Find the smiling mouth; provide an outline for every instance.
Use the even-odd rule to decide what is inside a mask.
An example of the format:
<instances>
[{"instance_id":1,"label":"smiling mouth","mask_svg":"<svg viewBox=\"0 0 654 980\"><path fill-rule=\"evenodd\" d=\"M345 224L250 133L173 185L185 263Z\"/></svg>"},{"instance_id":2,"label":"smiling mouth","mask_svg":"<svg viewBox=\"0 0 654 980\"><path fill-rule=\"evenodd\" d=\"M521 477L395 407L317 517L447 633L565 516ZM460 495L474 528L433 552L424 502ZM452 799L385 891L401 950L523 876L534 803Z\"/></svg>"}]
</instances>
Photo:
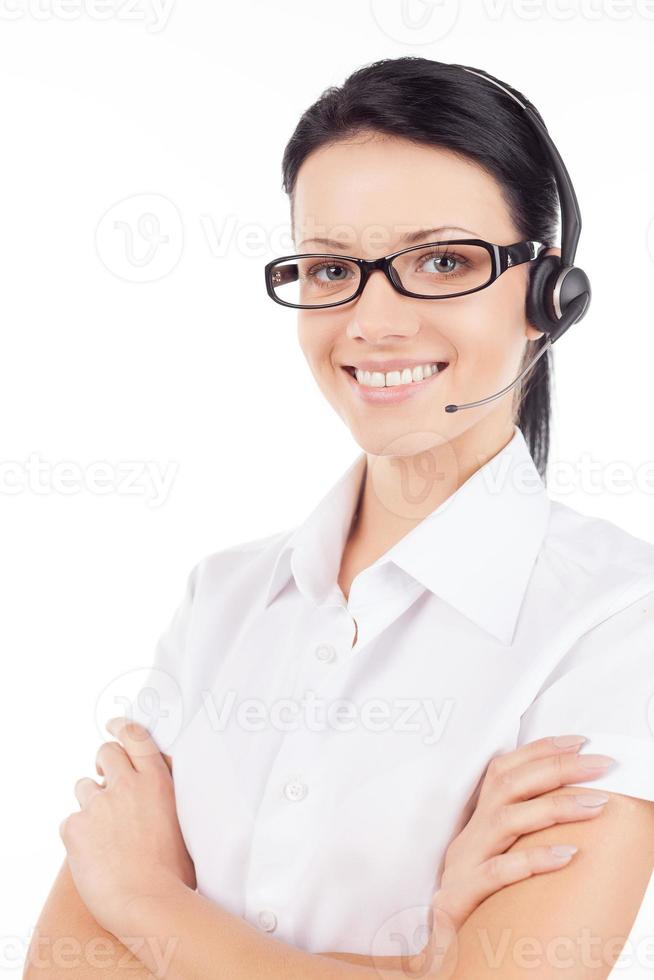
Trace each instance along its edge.
<instances>
[{"instance_id":1,"label":"smiling mouth","mask_svg":"<svg viewBox=\"0 0 654 980\"><path fill-rule=\"evenodd\" d=\"M399 370L388 372L381 372L359 371L352 366L343 365L342 369L348 373L361 387L380 388L408 387L417 386L431 378L435 374L440 373L448 367L449 362L431 362L429 374L422 371L417 372L418 377L409 369Z\"/></svg>"}]
</instances>

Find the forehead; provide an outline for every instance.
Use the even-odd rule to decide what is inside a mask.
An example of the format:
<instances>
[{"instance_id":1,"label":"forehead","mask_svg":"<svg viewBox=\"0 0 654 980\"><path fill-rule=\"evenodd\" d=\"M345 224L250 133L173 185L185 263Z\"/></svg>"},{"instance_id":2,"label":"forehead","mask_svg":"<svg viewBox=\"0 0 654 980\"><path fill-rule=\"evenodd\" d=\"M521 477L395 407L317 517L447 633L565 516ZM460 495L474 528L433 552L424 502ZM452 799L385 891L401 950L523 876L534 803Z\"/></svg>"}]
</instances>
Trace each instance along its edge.
<instances>
[{"instance_id":1,"label":"forehead","mask_svg":"<svg viewBox=\"0 0 654 980\"><path fill-rule=\"evenodd\" d=\"M306 241L308 248L317 237L338 239L345 246L373 242L393 247L404 233L417 228L455 226L475 231L475 236L454 232L449 237L479 237L497 243L514 241L516 232L499 182L475 161L444 148L415 144L408 140L376 134L372 138L367 135L321 147L309 155L299 168L294 195L294 239L297 245Z\"/></svg>"}]
</instances>

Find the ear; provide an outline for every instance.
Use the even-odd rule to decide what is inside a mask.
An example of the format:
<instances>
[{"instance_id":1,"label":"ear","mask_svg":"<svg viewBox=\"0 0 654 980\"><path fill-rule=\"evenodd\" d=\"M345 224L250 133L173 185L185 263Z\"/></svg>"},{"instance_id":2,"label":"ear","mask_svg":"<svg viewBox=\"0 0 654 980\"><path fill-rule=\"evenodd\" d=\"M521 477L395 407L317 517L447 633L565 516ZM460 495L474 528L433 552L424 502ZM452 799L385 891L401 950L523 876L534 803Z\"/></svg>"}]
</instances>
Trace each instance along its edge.
<instances>
[{"instance_id":1,"label":"ear","mask_svg":"<svg viewBox=\"0 0 654 980\"><path fill-rule=\"evenodd\" d=\"M525 333L528 340L536 340L545 335L544 332L540 331L528 322L526 322ZM561 255L561 249L558 247L549 247L541 254L546 255Z\"/></svg>"}]
</instances>

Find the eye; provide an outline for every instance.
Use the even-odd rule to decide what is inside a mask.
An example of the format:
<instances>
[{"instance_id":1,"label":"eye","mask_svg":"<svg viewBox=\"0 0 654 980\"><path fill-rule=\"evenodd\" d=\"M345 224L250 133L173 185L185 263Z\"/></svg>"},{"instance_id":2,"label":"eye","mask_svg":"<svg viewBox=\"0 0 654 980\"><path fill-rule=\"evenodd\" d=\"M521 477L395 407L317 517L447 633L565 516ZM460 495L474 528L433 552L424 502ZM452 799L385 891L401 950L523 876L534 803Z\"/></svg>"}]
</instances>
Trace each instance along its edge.
<instances>
[{"instance_id":1,"label":"eye","mask_svg":"<svg viewBox=\"0 0 654 980\"><path fill-rule=\"evenodd\" d=\"M307 277L315 278L319 282L337 282L344 281L350 271L348 267L342 264L330 262L324 262L311 267L306 273ZM327 272L327 279L319 278L319 273L323 272Z\"/></svg>"},{"instance_id":2,"label":"eye","mask_svg":"<svg viewBox=\"0 0 654 980\"><path fill-rule=\"evenodd\" d=\"M424 271L448 275L456 274L458 269L453 266L465 266L468 262L461 256L453 253L440 251L434 251L425 255L421 255L419 264L422 269L428 261L436 260L436 268L428 268ZM449 267L442 263L450 263Z\"/></svg>"}]
</instances>

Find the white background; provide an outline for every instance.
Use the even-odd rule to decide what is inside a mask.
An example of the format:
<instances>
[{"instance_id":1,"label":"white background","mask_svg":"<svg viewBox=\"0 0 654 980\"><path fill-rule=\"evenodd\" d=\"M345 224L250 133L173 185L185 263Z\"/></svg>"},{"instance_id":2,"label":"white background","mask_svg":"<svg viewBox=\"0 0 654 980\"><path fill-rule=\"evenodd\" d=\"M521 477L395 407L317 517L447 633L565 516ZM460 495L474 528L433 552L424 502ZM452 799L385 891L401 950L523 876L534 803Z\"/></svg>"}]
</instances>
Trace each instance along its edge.
<instances>
[{"instance_id":1,"label":"white background","mask_svg":"<svg viewBox=\"0 0 654 980\"><path fill-rule=\"evenodd\" d=\"M0 689L3 789L0 847L0 954L4 978L19 977L30 934L65 854L57 826L77 805L72 786L81 775L95 776L95 755L105 733L107 687L132 670L135 688L182 593L190 567L206 553L293 526L303 518L359 450L349 433L318 392L296 342L295 314L271 303L264 290L263 265L288 248L288 202L281 189L281 155L301 113L328 85L341 83L354 68L384 57L413 54L485 68L524 92L541 111L575 183L584 223L577 259L591 277L594 293L590 313L555 346L554 440L548 481L551 496L654 541L652 418L654 211L652 100L654 96L654 2L579 0L454 3L392 0L316 3L299 0L242 0L238 3L134 0L0 0L0 115L2 190L0 214L2 489L0 493L3 684ZM654 933L654 884L631 934L631 962L649 960L650 969L616 968L614 975L650 976L654 961L643 940ZM153 213L166 240L152 247L151 226L135 219ZM137 465L140 483L127 490L122 467ZM40 464L39 482L28 482L28 459ZM149 476L155 469L172 483L160 491ZM102 494L93 463L108 465ZM600 469L589 485L588 459Z\"/></svg>"}]
</instances>

